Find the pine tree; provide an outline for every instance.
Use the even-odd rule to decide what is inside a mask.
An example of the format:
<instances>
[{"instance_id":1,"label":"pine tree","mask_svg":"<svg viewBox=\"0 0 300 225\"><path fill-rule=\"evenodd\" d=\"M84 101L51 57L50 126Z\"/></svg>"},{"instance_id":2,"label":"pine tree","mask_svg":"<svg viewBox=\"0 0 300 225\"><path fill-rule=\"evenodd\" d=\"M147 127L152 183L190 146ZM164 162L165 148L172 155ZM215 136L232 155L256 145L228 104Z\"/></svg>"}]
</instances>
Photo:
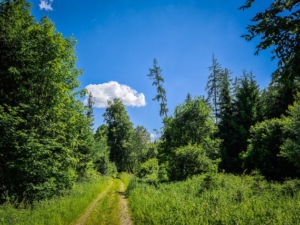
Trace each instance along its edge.
<instances>
[{"instance_id":1,"label":"pine tree","mask_svg":"<svg viewBox=\"0 0 300 225\"><path fill-rule=\"evenodd\" d=\"M205 90L207 91L207 101L211 103L212 104L213 112L215 119L216 124L218 122L219 112L219 106L218 101L220 89L219 84L220 82L220 78L222 71L221 65L217 62L217 59L216 59L213 54L212 59L212 66L209 67L209 71L211 71L211 73L208 77L208 79Z\"/></svg>"},{"instance_id":2,"label":"pine tree","mask_svg":"<svg viewBox=\"0 0 300 225\"><path fill-rule=\"evenodd\" d=\"M162 86L162 83L164 83L164 79L161 74L162 70L159 66L157 66L158 63L156 59L154 57L153 64L153 69L149 68L149 72L151 72L146 76L150 77L153 81L152 85L157 87L157 94L152 100L160 102L160 113L159 113L161 117L167 117L168 110L167 105L166 91L165 90Z\"/></svg>"}]
</instances>

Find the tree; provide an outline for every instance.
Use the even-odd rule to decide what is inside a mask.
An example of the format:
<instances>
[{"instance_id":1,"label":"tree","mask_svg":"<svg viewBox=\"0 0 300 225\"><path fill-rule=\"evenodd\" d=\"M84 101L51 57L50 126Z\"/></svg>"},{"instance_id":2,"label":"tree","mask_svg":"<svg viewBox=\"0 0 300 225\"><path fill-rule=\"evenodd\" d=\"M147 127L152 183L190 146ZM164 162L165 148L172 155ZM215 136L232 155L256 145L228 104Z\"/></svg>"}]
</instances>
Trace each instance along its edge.
<instances>
[{"instance_id":1,"label":"tree","mask_svg":"<svg viewBox=\"0 0 300 225\"><path fill-rule=\"evenodd\" d=\"M295 97L300 90L300 87L298 82L293 85L292 89L288 90L282 84L278 82L272 81L267 88L266 88L262 91L259 103L260 116L259 121L262 121L268 119L277 118L281 118L282 115L287 115L287 110L290 103L286 100L290 97L287 97L292 94Z\"/></svg>"},{"instance_id":2,"label":"tree","mask_svg":"<svg viewBox=\"0 0 300 225\"><path fill-rule=\"evenodd\" d=\"M93 106L95 103L93 101L93 97L91 92L89 92L87 102L86 109L87 107L87 116L90 120L91 121L90 123L90 127L92 131L93 129L94 124L93 120L94 122Z\"/></svg>"},{"instance_id":3,"label":"tree","mask_svg":"<svg viewBox=\"0 0 300 225\"><path fill-rule=\"evenodd\" d=\"M101 124L97 129L94 135L95 145L94 151L93 154L93 160L96 170L100 172L101 174L105 175L109 174L109 163L110 165L109 156L109 148L107 144L107 142L108 126L105 124Z\"/></svg>"},{"instance_id":4,"label":"tree","mask_svg":"<svg viewBox=\"0 0 300 225\"><path fill-rule=\"evenodd\" d=\"M211 102L212 103L213 111L215 117L215 121L218 122L218 120L219 114L218 116L219 106L218 102L219 94L219 88L220 76L222 72L222 70L221 66L217 61L213 54L212 59L212 66L209 67L209 69L211 72L211 73L208 78L207 84L205 89L208 93L208 95L207 100Z\"/></svg>"},{"instance_id":5,"label":"tree","mask_svg":"<svg viewBox=\"0 0 300 225\"><path fill-rule=\"evenodd\" d=\"M251 41L254 37L261 37L261 42L256 46L256 55L260 51L268 48L273 47L272 51L273 55L271 59L278 58L278 69L273 73L273 78L276 82L280 82L286 88L286 92L290 92L285 100L289 106L295 100L292 92L294 83L299 81L300 67L300 37L299 33L300 29L300 9L299 11L300 2L293 0L274 0L264 12L260 12L255 15L251 21L255 24L247 26L248 34L242 35L247 41ZM240 9L244 10L251 7L255 0L247 0L245 4Z\"/></svg>"},{"instance_id":6,"label":"tree","mask_svg":"<svg viewBox=\"0 0 300 225\"><path fill-rule=\"evenodd\" d=\"M144 126L137 126L134 130L134 132L132 138L132 149L130 155L130 167L131 171L129 172L136 172L140 164L143 163L149 159L149 150L151 140L150 135Z\"/></svg>"},{"instance_id":7,"label":"tree","mask_svg":"<svg viewBox=\"0 0 300 225\"><path fill-rule=\"evenodd\" d=\"M290 106L288 111L288 115L285 119L285 123L283 128L284 132L287 137L284 141L283 145L281 147L281 155L283 156L291 162L299 169L300 167L300 150L299 152L300 146L299 136L300 130L300 95L298 92L297 98L293 105L294 106Z\"/></svg>"},{"instance_id":8,"label":"tree","mask_svg":"<svg viewBox=\"0 0 300 225\"><path fill-rule=\"evenodd\" d=\"M126 171L130 172L129 163L131 146L132 144L133 126L128 115L124 106L120 99L116 98L112 101L108 101L108 106L104 114L103 113L104 119L108 127L107 136L107 142L110 149L110 161L114 162L119 172Z\"/></svg>"},{"instance_id":9,"label":"tree","mask_svg":"<svg viewBox=\"0 0 300 225\"><path fill-rule=\"evenodd\" d=\"M230 148L230 142L231 142L234 131L232 124L233 103L233 99L231 91L231 83L232 81L230 77L231 73L228 69L225 69L221 72L220 77L220 85L219 104L218 102L219 108L219 119L218 128L219 130L217 136L222 140L221 147L220 151L221 149L222 160L220 166L222 168L226 168L229 163L230 159L228 157L227 153L226 153L228 148Z\"/></svg>"},{"instance_id":10,"label":"tree","mask_svg":"<svg viewBox=\"0 0 300 225\"><path fill-rule=\"evenodd\" d=\"M212 118L211 111L203 97L196 97L188 102L182 103L175 108L174 116L166 118L161 139L159 146L159 157L160 163L169 164L169 174L171 179L182 179L180 168L176 166L177 164L176 153L176 149L180 147L187 146L188 144L197 145L205 151L208 157L215 160L219 155L219 148L220 140L214 137L217 131L217 128Z\"/></svg>"},{"instance_id":11,"label":"tree","mask_svg":"<svg viewBox=\"0 0 300 225\"><path fill-rule=\"evenodd\" d=\"M287 137L285 133L284 135L283 129L285 125L285 120L276 118L277 119L266 120L260 123L258 123L250 128L250 135L248 149L242 154L243 168L249 172L253 170L259 170L263 176L264 176L268 179L277 180L281 180L285 178L289 178L294 177L297 175L295 166L285 158L279 155L281 146Z\"/></svg>"},{"instance_id":12,"label":"tree","mask_svg":"<svg viewBox=\"0 0 300 225\"><path fill-rule=\"evenodd\" d=\"M75 98L83 91L77 92L73 91L79 87L78 77L82 72L76 66L75 43L74 37L64 38L61 33L57 32L53 23L46 17L42 18L40 22L36 22L30 14L30 4L24 0L5 0L0 2L0 132L0 196L6 190L10 195L22 198L24 193L29 200L33 198L37 199L57 195L65 189L72 187L78 176L78 172L86 168L84 164L88 161L91 148L88 138L89 134L88 120L84 112L84 105Z\"/></svg>"},{"instance_id":13,"label":"tree","mask_svg":"<svg viewBox=\"0 0 300 225\"><path fill-rule=\"evenodd\" d=\"M248 73L244 70L243 76L237 79L234 84L234 99L232 105L232 117L230 123L230 128L231 136L227 136L228 138L226 144L226 154L225 158L227 163L222 163L229 172L241 172L241 167L242 163L240 159L239 155L242 151L246 151L247 147L250 127L255 124L258 120L258 110L259 92L259 88L254 79L253 73Z\"/></svg>"},{"instance_id":14,"label":"tree","mask_svg":"<svg viewBox=\"0 0 300 225\"><path fill-rule=\"evenodd\" d=\"M147 75L150 79L154 80L153 81L152 85L157 87L157 94L152 100L160 102L160 113L159 113L161 117L167 117L168 110L167 105L166 92L164 88L162 87L162 83L164 83L164 79L161 74L162 70L161 68L157 66L158 63L156 59L154 57L153 64L153 69L149 68L149 72L151 72Z\"/></svg>"}]
</instances>

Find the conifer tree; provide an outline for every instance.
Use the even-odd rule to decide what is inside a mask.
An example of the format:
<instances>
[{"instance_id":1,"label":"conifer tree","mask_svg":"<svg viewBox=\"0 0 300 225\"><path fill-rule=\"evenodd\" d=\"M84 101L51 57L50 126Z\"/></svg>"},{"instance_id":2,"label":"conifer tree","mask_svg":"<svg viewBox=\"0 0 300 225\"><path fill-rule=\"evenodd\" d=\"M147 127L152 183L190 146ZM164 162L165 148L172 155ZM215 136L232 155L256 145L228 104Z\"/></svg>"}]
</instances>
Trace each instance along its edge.
<instances>
[{"instance_id":1,"label":"conifer tree","mask_svg":"<svg viewBox=\"0 0 300 225\"><path fill-rule=\"evenodd\" d=\"M167 105L166 91L165 90L162 85L163 82L164 84L164 79L161 74L162 70L159 66L157 66L158 63L156 59L154 57L153 64L153 68L149 68L149 72L150 72L147 76L151 79L153 80L152 86L156 86L157 90L157 94L152 100L160 102L160 113L159 113L161 117L167 117L168 110Z\"/></svg>"},{"instance_id":2,"label":"conifer tree","mask_svg":"<svg viewBox=\"0 0 300 225\"><path fill-rule=\"evenodd\" d=\"M87 116L89 120L90 118L90 127L92 131L93 129L94 124L93 120L94 122L93 106L95 104L93 100L93 97L91 92L89 92L87 102L86 109L87 107Z\"/></svg>"},{"instance_id":3,"label":"conifer tree","mask_svg":"<svg viewBox=\"0 0 300 225\"><path fill-rule=\"evenodd\" d=\"M222 69L220 63L218 63L217 59L216 59L213 54L212 59L212 66L209 67L209 71L211 71L211 73L208 77L208 79L205 90L207 91L207 102L208 100L211 104L213 109L213 113L215 118L215 121L218 122L219 112L219 106L218 101L220 89L219 85L220 81L220 76L222 72Z\"/></svg>"},{"instance_id":4,"label":"conifer tree","mask_svg":"<svg viewBox=\"0 0 300 225\"><path fill-rule=\"evenodd\" d=\"M243 71L243 77L237 78L234 84L234 97L232 109L232 118L230 122L232 127L233 131L227 146L226 150L226 154L230 162L226 165L227 169L231 172L241 172L241 161L239 155L242 151L247 151L247 141L249 137L250 127L255 124L258 120L258 112L259 92L259 88L256 82L252 73L248 73L245 71Z\"/></svg>"}]
</instances>

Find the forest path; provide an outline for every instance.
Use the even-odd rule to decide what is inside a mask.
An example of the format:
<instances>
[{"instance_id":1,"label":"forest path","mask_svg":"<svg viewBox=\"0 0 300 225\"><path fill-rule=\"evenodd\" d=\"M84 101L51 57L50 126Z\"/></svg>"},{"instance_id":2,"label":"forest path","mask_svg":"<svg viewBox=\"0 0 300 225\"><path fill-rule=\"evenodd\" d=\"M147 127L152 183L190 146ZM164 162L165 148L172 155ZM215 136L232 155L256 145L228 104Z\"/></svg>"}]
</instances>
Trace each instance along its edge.
<instances>
[{"instance_id":1,"label":"forest path","mask_svg":"<svg viewBox=\"0 0 300 225\"><path fill-rule=\"evenodd\" d=\"M103 198L111 187L113 183L112 181L107 188L100 194L99 195L88 207L87 209L81 217L79 218L75 224L76 225L84 225L87 219L91 213L97 205L97 203L101 200L99 199Z\"/></svg>"},{"instance_id":2,"label":"forest path","mask_svg":"<svg viewBox=\"0 0 300 225\"><path fill-rule=\"evenodd\" d=\"M120 197L120 225L133 225L133 224L129 211L129 209L125 194L125 191L124 184L122 181L120 191L119 193Z\"/></svg>"},{"instance_id":3,"label":"forest path","mask_svg":"<svg viewBox=\"0 0 300 225\"><path fill-rule=\"evenodd\" d=\"M130 214L129 209L125 195L124 184L120 179L114 179L105 190L100 194L98 196L88 207L81 217L76 221L75 225L81 225L102 224L125 225L133 225Z\"/></svg>"}]
</instances>

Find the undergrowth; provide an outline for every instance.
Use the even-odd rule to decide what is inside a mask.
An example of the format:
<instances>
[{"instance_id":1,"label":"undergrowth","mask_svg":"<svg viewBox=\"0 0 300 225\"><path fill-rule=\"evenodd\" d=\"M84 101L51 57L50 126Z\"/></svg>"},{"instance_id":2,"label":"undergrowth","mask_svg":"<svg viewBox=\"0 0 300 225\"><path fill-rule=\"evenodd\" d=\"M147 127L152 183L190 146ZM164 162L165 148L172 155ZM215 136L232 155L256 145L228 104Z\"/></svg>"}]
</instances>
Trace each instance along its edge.
<instances>
[{"instance_id":1,"label":"undergrowth","mask_svg":"<svg viewBox=\"0 0 300 225\"><path fill-rule=\"evenodd\" d=\"M168 224L172 225L181 224L241 224L249 225L266 224L298 224L300 220L300 180L288 180L281 184L273 182L268 182L259 175L249 176L248 175L238 176L228 174L204 175L194 177L183 182L166 183L155 186L139 182L135 179L132 180L127 190L130 206L135 224Z\"/></svg>"}]
</instances>

